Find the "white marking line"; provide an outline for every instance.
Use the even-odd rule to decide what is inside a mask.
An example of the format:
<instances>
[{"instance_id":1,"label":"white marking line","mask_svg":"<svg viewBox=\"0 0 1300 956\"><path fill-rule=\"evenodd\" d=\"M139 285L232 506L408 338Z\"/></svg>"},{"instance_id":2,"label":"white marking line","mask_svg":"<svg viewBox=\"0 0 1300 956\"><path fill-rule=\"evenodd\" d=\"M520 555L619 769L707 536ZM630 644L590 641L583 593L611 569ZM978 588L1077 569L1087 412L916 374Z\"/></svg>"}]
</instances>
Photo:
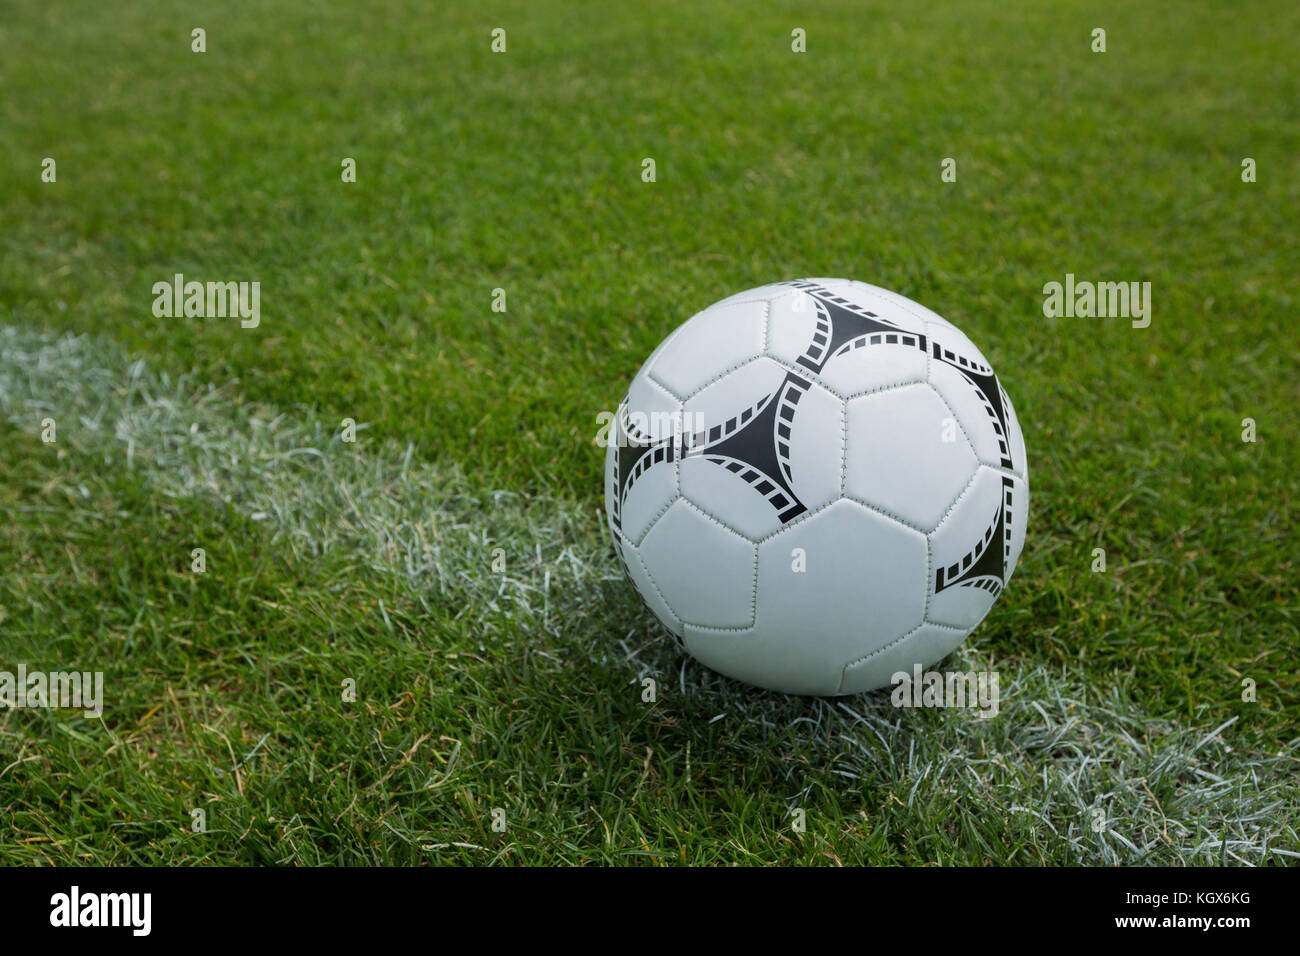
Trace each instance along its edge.
<instances>
[{"instance_id":1,"label":"white marking line","mask_svg":"<svg viewBox=\"0 0 1300 956\"><path fill-rule=\"evenodd\" d=\"M0 415L24 432L39 437L43 417L56 419L58 447L134 473L162 496L215 498L254 520L274 524L274 541L298 557L346 549L375 570L399 574L418 596L434 592L463 599L466 605L528 613L531 623L546 625L547 592L562 584L611 574L612 559L603 541L567 531L591 523L583 505L534 497L527 503L517 494L474 487L457 467L419 462L411 447L362 439L355 445L342 442L335 428L307 417L293 417L241 402L234 386L214 387L187 375L172 379L126 357L112 344L87 336L57 337L16 327L0 327ZM506 551L506 573L491 571L495 547Z\"/></svg>"},{"instance_id":2,"label":"white marking line","mask_svg":"<svg viewBox=\"0 0 1300 956\"><path fill-rule=\"evenodd\" d=\"M236 389L157 373L98 338L47 335L17 327L0 327L0 415L28 434L39 435L41 417L56 418L60 447L130 471L162 495L211 497L274 525L274 541L298 555L343 549L376 570L398 575L419 602L437 592L442 618L452 606L475 607L477 631L490 641L503 620L563 637L554 652L585 655L594 667L633 667L608 631L612 619L622 635L630 621L647 619L600 589L618 570L607 539L592 526L602 519L584 506L479 489L456 468L420 462L411 447L367 441L362 449L339 442L332 426L240 403ZM637 673L661 675L680 669L680 695L711 714L730 715L730 735L757 754L810 750L812 763L791 762L793 789L805 788L809 771L893 789L998 819L1012 811L1063 840L1080 863L1218 862L1219 847L1232 846L1244 863L1294 855L1298 798L1291 782L1298 744L1272 755L1244 748L1204 747L1234 723L1203 707L1194 726L1140 712L1141 688L1097 687L1085 673L999 661L1003 690L1000 717L990 720L934 709L896 711L885 694L816 701L755 692L682 659L666 638L638 652ZM948 671L987 668L989 660L969 645L944 663ZM507 552L506 574L490 572L494 546ZM1105 814L1106 832L1091 830L1095 808Z\"/></svg>"}]
</instances>

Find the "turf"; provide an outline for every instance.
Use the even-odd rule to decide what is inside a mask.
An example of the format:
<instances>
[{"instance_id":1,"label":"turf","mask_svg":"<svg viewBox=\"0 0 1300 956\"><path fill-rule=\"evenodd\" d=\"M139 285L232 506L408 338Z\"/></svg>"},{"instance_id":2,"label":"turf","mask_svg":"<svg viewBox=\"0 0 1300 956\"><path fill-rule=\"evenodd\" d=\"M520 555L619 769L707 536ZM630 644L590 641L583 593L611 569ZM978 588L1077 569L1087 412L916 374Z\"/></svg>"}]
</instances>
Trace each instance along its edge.
<instances>
[{"instance_id":1,"label":"turf","mask_svg":"<svg viewBox=\"0 0 1300 956\"><path fill-rule=\"evenodd\" d=\"M6 455L0 457L0 666L88 662L105 671L114 700L102 723L32 711L0 714L0 815L19 837L0 846L0 862L584 862L1286 862L1295 851L1297 407L1300 357L1293 328L1300 179L1300 11L1282 2L1154 7L962 2L935 8L816 3L796 11L680 3L616 10L578 4L311 6L292 2L181 7L149 2L67 16L33 5L6 6L0 43L0 315L18 331L1 340ZM879 694L838 705L752 694L672 655L617 572L599 529L596 422L655 344L690 313L737 289L803 274L858 277L918 298L965 329L997 368L1026 429L1032 488L1030 539L1016 577L967 652L1018 689L996 721L893 710ZM189 278L262 282L262 324L153 317L151 285L179 271ZM1068 273L1090 279L1152 282L1153 323L1043 317L1041 286ZM325 448L368 503L351 512L306 446ZM256 422L294 424L261 464L243 458ZM135 408L142 459L129 462L115 416ZM206 541L213 568L201 582L186 570L193 541ZM368 425L350 451L329 436L345 416ZM60 419L58 446L33 438L43 413ZM148 360L139 392L119 349ZM664 685L654 707L639 699L645 675ZM189 832L194 807L211 809L208 834ZM790 53L791 28L808 30L808 54ZM192 27L208 30L208 53L189 52ZM506 551L509 583L490 568L494 547ZM358 183L340 182L341 158L357 159ZM338 700L345 676L362 688L355 705ZM507 809L508 832L491 832L490 808ZM1108 29L1106 54L1088 50L1095 26ZM489 52L495 26L507 29L508 53ZM808 833L790 831L794 806L808 810ZM45 156L58 160L58 182L39 181ZM1101 835L1088 826L1099 805L1113 821ZM942 158L957 159L957 182L940 182ZM1242 158L1257 160L1258 182L1241 182ZM641 181L642 158L656 159L657 182Z\"/></svg>"}]
</instances>

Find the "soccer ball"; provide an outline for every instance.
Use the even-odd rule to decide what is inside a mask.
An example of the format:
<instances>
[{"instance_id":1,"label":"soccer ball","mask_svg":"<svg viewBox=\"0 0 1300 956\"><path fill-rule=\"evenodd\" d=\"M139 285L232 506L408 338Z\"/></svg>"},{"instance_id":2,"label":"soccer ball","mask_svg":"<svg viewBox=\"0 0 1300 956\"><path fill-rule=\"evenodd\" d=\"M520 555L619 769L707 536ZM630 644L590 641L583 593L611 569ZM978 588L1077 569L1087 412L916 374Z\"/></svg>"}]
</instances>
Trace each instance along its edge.
<instances>
[{"instance_id":1,"label":"soccer ball","mask_svg":"<svg viewBox=\"0 0 1300 956\"><path fill-rule=\"evenodd\" d=\"M986 359L963 333L931 310L894 293L855 280L807 279L763 286L722 300L690 318L660 345L636 374L611 424L605 468L606 511L620 561L643 600L684 649L713 670L758 686L796 694L839 696L885 686L895 673L938 662L962 642L986 615L1011 576L1024 542L1028 505L1027 453L1015 411Z\"/></svg>"}]
</instances>

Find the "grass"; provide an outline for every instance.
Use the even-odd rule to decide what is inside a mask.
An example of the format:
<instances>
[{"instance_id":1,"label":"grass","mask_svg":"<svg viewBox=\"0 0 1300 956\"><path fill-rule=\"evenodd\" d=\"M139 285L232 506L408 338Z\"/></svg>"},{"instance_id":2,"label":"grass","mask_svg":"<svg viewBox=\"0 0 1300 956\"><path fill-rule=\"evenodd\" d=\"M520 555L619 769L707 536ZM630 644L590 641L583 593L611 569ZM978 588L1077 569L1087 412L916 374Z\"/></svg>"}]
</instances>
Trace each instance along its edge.
<instances>
[{"instance_id":1,"label":"grass","mask_svg":"<svg viewBox=\"0 0 1300 956\"><path fill-rule=\"evenodd\" d=\"M0 847L0 862L506 862L1287 863L1296 847L1296 429L1300 355L1293 330L1300 175L1298 12L1284 3L1182 4L1178 15L1127 6L956 3L938 10L828 3L787 11L677 3L620 12L552 3L453 8L216 4L199 16L168 3L63 15L29 4L7 10L0 33L0 414L8 422L0 468L0 663L102 668L111 702L102 722L36 710L0 713L0 817L17 837ZM1004 677L1000 717L894 710L883 694L827 703L754 693L675 656L619 576L599 524L596 424L653 345L691 312L734 290L796 275L845 275L896 288L966 329L999 371L1025 426L1032 480L1031 533L1011 587L953 665L996 666ZM262 282L262 324L152 317L150 286L172 276ZM1154 322L1043 318L1041 285L1064 277L1153 282ZM366 423L356 447L334 437L343 417ZM60 422L56 446L33 437L45 414ZM491 27L507 28L509 53L489 52ZM188 51L193 26L208 29L208 54ZM1108 53L1088 51L1092 27L1108 29ZM208 574L188 572L193 547L208 550ZM808 54L789 52L792 27L808 30ZM358 183L339 181L342 157L358 159ZM958 182L939 182L944 156L958 159ZM641 702L643 677L659 679L658 703ZM44 156L58 160L58 182L39 182ZM808 811L807 833L790 831L790 808ZM1259 182L1240 182L1244 156L1257 159ZM208 833L189 831L193 809L208 810ZM644 156L657 159L658 182L640 181ZM1240 441L1244 417L1258 422L1259 442ZM507 810L507 832L491 831L491 808ZM491 312L492 289L506 289L508 312Z\"/></svg>"},{"instance_id":2,"label":"grass","mask_svg":"<svg viewBox=\"0 0 1300 956\"><path fill-rule=\"evenodd\" d=\"M986 862L1266 862L1295 844L1295 744L1262 750L1270 722L1282 723L1271 682L1256 705L1197 705L1185 720L1151 714L1147 691L1133 672L1098 682L1086 670L971 649L957 665L999 669L1007 708L998 719L893 709L884 694L831 703L755 693L679 659L628 595L594 512L565 501L478 490L461 472L415 463L401 446L347 447L325 427L241 402L238 392L160 376L89 337L61 338L9 328L1 337L0 406L13 422L45 412L20 396L41 395L70 421L55 450L11 430L29 466L5 464L3 604L11 651L32 666L103 667L112 702L103 722L36 710L10 711L1 738L16 750L5 775L14 830L29 839L7 850L11 861L406 863L427 859L479 862ZM206 574L188 571L195 545L209 552ZM195 808L207 814L205 834L184 832ZM798 837L788 827L796 807L813 823ZM654 704L641 697L646 676L660 685ZM501 808L510 827L493 833L491 812ZM502 572L491 569L497 547L507 558ZM1108 823L1100 834L1090 827L1099 810ZM342 701L349 679L359 699Z\"/></svg>"}]
</instances>

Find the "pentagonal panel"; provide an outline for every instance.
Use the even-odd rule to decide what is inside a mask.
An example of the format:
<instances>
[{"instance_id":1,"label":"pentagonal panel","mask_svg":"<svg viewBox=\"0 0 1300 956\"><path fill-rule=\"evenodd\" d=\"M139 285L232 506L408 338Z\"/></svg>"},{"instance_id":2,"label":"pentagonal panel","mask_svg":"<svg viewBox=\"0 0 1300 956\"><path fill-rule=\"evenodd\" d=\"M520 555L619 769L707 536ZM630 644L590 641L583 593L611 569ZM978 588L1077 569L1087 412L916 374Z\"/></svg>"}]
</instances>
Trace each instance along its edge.
<instances>
[{"instance_id":1,"label":"pentagonal panel","mask_svg":"<svg viewBox=\"0 0 1300 956\"><path fill-rule=\"evenodd\" d=\"M850 662L844 669L841 690L843 694L857 693L888 686L897 686L893 676L900 672L906 673L910 679L913 675L913 667L919 664L924 670L941 661L961 644L968 635L966 630L948 628L932 624L922 624L903 637L880 649Z\"/></svg>"},{"instance_id":2,"label":"pentagonal panel","mask_svg":"<svg viewBox=\"0 0 1300 956\"><path fill-rule=\"evenodd\" d=\"M687 398L729 370L762 353L767 316L767 302L762 300L712 306L690 319L680 333L671 340L650 366L649 375L680 398Z\"/></svg>"},{"instance_id":3,"label":"pentagonal panel","mask_svg":"<svg viewBox=\"0 0 1300 956\"><path fill-rule=\"evenodd\" d=\"M752 625L756 552L755 545L701 512L684 500L678 500L652 527L638 547L638 553L664 601L681 621L710 627L741 628Z\"/></svg>"},{"instance_id":4,"label":"pentagonal panel","mask_svg":"<svg viewBox=\"0 0 1300 956\"><path fill-rule=\"evenodd\" d=\"M793 693L825 695L838 693L845 663L891 642L921 622L924 611L927 561L924 536L848 501L839 501L811 517L795 522L760 545L756 627L746 632L712 632L686 625L683 636L688 649L705 664L740 680Z\"/></svg>"},{"instance_id":5,"label":"pentagonal panel","mask_svg":"<svg viewBox=\"0 0 1300 956\"><path fill-rule=\"evenodd\" d=\"M1011 475L982 466L970 486L954 505L942 524L930 536L932 593L926 616L928 621L971 630L986 615L1004 586L1014 565L1012 552L1018 525L1022 541L1026 506L1023 481Z\"/></svg>"},{"instance_id":6,"label":"pentagonal panel","mask_svg":"<svg viewBox=\"0 0 1300 956\"><path fill-rule=\"evenodd\" d=\"M935 528L954 499L969 482L976 468L975 456L949 409L926 384L901 387L847 402L847 425L845 490L848 495L891 514L922 530Z\"/></svg>"}]
</instances>

